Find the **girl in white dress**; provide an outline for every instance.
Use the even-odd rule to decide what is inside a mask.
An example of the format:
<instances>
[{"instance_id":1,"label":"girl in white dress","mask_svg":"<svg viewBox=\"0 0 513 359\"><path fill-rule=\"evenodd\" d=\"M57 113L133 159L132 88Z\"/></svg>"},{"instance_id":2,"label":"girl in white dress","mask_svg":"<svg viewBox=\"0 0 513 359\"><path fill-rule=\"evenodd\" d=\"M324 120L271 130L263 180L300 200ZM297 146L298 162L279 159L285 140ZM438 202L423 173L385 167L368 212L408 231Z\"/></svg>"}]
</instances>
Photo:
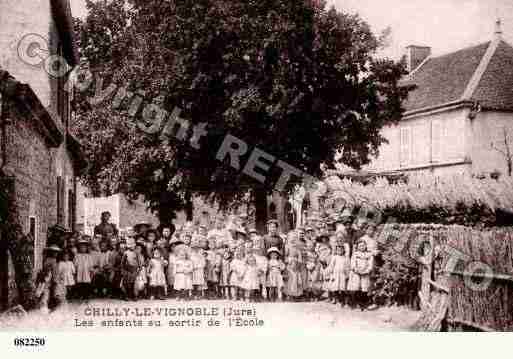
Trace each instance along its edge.
<instances>
[{"instance_id":1,"label":"girl in white dress","mask_svg":"<svg viewBox=\"0 0 513 359\"><path fill-rule=\"evenodd\" d=\"M244 252L241 248L237 248L235 252L235 258L231 261L230 266L230 285L232 293L232 300L237 300L242 299L241 284L245 270L246 265L244 261Z\"/></svg>"},{"instance_id":2,"label":"girl in white dress","mask_svg":"<svg viewBox=\"0 0 513 359\"><path fill-rule=\"evenodd\" d=\"M350 261L345 250L344 246L342 244L335 247L334 252L329 263L327 271L330 277L329 290L333 299L335 303L339 301L342 305L346 305L345 298L345 292L347 288L347 282L349 275L350 265Z\"/></svg>"},{"instance_id":3,"label":"girl in white dress","mask_svg":"<svg viewBox=\"0 0 513 359\"><path fill-rule=\"evenodd\" d=\"M255 297L255 293L258 291L260 282L259 279L259 273L260 271L256 259L254 255L251 254L246 257L245 265L246 264L241 285L241 287L245 292L245 301L252 301Z\"/></svg>"},{"instance_id":4,"label":"girl in white dress","mask_svg":"<svg viewBox=\"0 0 513 359\"><path fill-rule=\"evenodd\" d=\"M77 255L75 256L74 263L76 270L76 277L77 293L82 300L86 300L90 298L92 290L91 283L95 264L93 258L88 251L89 241L83 239L77 242L79 247Z\"/></svg>"},{"instance_id":5,"label":"girl in white dress","mask_svg":"<svg viewBox=\"0 0 513 359\"><path fill-rule=\"evenodd\" d=\"M273 247L268 250L269 261L268 265L267 284L266 282L267 290L268 294L267 295L269 300L271 301L282 300L282 292L284 284L283 278L283 274L282 274L285 269L285 264L280 259L281 254L278 248Z\"/></svg>"},{"instance_id":6,"label":"girl in white dress","mask_svg":"<svg viewBox=\"0 0 513 359\"><path fill-rule=\"evenodd\" d=\"M153 248L153 258L149 262L148 267L148 271L150 295L150 299L165 299L166 276L164 270L167 263L162 257L161 252L159 248Z\"/></svg>"},{"instance_id":7,"label":"girl in white dress","mask_svg":"<svg viewBox=\"0 0 513 359\"><path fill-rule=\"evenodd\" d=\"M205 292L206 282L205 277L206 259L200 246L200 242L198 238L192 242L193 244L190 259L192 262L193 268L192 277L192 281L195 299L204 298Z\"/></svg>"},{"instance_id":8,"label":"girl in white dress","mask_svg":"<svg viewBox=\"0 0 513 359\"><path fill-rule=\"evenodd\" d=\"M63 278L65 287L67 288L67 294L72 293L73 288L75 284L75 277L76 271L75 266L70 259L70 254L67 250L63 254L62 262L61 260L58 264L58 271L60 275Z\"/></svg>"},{"instance_id":9,"label":"girl in white dress","mask_svg":"<svg viewBox=\"0 0 513 359\"><path fill-rule=\"evenodd\" d=\"M193 266L192 261L188 258L188 254L185 249L181 249L178 253L174 268L175 271L174 276L174 288L179 294L179 300L190 298L192 289L192 278Z\"/></svg>"},{"instance_id":10,"label":"girl in white dress","mask_svg":"<svg viewBox=\"0 0 513 359\"><path fill-rule=\"evenodd\" d=\"M351 261L351 270L348 283L348 291L352 292L352 303L356 302L359 304L362 311L366 308L368 301L368 292L371 284L370 273L372 272L374 265L374 255L367 250L367 245L365 241L358 241L357 249L353 254Z\"/></svg>"}]
</instances>

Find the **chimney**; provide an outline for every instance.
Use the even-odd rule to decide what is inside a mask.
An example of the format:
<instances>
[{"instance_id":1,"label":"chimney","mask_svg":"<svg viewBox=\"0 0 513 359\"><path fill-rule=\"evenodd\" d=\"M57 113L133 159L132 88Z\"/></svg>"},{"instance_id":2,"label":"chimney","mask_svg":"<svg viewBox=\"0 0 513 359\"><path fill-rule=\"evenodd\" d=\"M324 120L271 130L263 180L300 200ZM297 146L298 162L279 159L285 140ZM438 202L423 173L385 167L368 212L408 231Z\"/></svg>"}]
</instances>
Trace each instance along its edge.
<instances>
[{"instance_id":1,"label":"chimney","mask_svg":"<svg viewBox=\"0 0 513 359\"><path fill-rule=\"evenodd\" d=\"M431 55L431 47L419 46L411 45L406 48L406 57L407 71L410 73L416 69L421 63Z\"/></svg>"},{"instance_id":2,"label":"chimney","mask_svg":"<svg viewBox=\"0 0 513 359\"><path fill-rule=\"evenodd\" d=\"M503 33L502 28L502 22L500 18L498 20L497 18L495 29L495 38L499 40L503 39L502 38Z\"/></svg>"}]
</instances>

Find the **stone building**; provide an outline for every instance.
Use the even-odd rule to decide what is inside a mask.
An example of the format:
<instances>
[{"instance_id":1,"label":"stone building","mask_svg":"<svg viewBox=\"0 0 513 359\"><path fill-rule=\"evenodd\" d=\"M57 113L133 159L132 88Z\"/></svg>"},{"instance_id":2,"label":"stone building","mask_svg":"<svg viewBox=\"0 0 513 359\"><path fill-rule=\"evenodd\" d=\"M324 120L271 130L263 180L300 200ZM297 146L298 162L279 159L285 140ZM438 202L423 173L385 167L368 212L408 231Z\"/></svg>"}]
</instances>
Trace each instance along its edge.
<instances>
[{"instance_id":1,"label":"stone building","mask_svg":"<svg viewBox=\"0 0 513 359\"><path fill-rule=\"evenodd\" d=\"M79 61L74 43L72 30L73 26L69 0L2 0L0 4L0 83L2 115L0 119L0 132L1 170L5 176L13 179L16 202L20 223L25 233L30 233L35 243L33 256L35 271L41 268L43 251L46 244L48 228L58 224L69 231L75 227L76 215L76 177L84 162L79 143L68 130L71 115L70 96L73 92L65 87L69 72ZM0 301L4 306L9 305L7 298L12 298L12 270L8 270L9 254L5 247L0 250Z\"/></svg>"}]
</instances>

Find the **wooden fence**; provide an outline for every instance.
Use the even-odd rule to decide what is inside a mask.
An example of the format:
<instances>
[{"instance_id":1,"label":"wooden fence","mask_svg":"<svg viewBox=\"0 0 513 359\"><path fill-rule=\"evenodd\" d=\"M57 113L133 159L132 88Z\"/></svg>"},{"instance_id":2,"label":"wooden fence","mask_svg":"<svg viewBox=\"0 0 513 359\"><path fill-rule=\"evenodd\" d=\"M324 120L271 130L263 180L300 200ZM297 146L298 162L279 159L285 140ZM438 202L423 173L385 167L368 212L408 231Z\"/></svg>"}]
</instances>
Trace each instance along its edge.
<instances>
[{"instance_id":1,"label":"wooden fence","mask_svg":"<svg viewBox=\"0 0 513 359\"><path fill-rule=\"evenodd\" d=\"M423 315L415 327L420 330L477 331L513 331L513 228L505 228L482 231L460 226L447 226L435 230L440 231L431 237L431 245L434 250L420 260L424 265L421 288L419 295Z\"/></svg>"}]
</instances>

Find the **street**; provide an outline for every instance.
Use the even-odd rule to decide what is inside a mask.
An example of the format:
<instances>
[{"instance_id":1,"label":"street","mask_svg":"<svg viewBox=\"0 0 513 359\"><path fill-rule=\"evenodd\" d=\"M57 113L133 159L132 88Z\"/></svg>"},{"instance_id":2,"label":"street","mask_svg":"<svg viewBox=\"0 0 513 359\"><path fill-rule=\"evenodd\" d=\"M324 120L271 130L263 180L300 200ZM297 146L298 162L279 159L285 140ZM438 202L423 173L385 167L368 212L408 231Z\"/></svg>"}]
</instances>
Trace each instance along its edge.
<instances>
[{"instance_id":1,"label":"street","mask_svg":"<svg viewBox=\"0 0 513 359\"><path fill-rule=\"evenodd\" d=\"M373 311L363 311L346 308L324 302L294 303L252 303L228 301L191 301L187 302L172 300L155 301L143 300L136 302L128 302L108 300L93 300L87 303L72 303L50 314L31 312L20 318L0 318L0 330L94 330L114 330L118 331L144 329L171 331L193 329L192 333L202 332L207 334L212 330L256 330L258 334L266 334L279 333L283 331L314 334L334 334L341 331L407 331L419 316L421 312L416 312L405 308L395 307L380 308Z\"/></svg>"}]
</instances>

